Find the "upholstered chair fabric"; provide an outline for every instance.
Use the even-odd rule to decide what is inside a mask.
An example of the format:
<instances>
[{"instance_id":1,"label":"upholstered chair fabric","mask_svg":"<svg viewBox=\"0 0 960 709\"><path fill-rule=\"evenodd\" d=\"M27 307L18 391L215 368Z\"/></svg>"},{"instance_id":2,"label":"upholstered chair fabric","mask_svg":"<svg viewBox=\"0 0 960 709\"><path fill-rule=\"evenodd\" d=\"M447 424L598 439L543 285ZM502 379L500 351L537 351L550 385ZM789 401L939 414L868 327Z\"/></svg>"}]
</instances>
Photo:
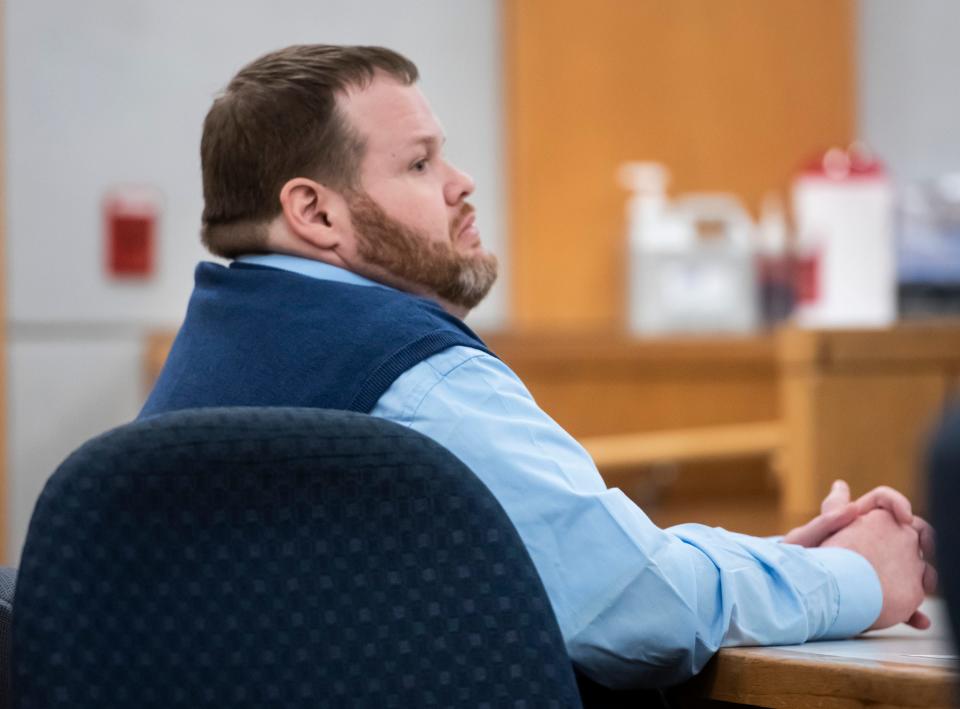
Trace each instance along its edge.
<instances>
[{"instance_id":1,"label":"upholstered chair fabric","mask_svg":"<svg viewBox=\"0 0 960 709\"><path fill-rule=\"evenodd\" d=\"M573 673L546 594L523 544L499 504L467 467L436 443L401 426L359 414L305 409L235 409L184 410L128 424L90 441L69 457L49 480L36 506L22 556L13 621L13 704L20 709L46 708L253 707L579 707Z\"/></svg>"},{"instance_id":2,"label":"upholstered chair fabric","mask_svg":"<svg viewBox=\"0 0 960 709\"><path fill-rule=\"evenodd\" d=\"M12 608L16 582L16 569L9 567L0 567L0 709L6 709L10 706L9 701L11 660L10 652L11 636Z\"/></svg>"}]
</instances>

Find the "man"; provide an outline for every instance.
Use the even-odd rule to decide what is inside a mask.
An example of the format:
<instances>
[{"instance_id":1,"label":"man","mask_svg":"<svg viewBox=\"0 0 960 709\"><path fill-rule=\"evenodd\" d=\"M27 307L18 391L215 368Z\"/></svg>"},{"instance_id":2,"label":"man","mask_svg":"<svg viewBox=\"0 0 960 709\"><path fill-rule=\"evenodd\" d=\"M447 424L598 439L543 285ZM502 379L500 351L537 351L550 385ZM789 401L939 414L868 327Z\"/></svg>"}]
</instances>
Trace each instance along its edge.
<instances>
[{"instance_id":1,"label":"man","mask_svg":"<svg viewBox=\"0 0 960 709\"><path fill-rule=\"evenodd\" d=\"M591 678L612 687L664 686L695 674L721 644L789 643L847 636L904 621L923 627L928 622L916 610L933 578L921 557L920 541L929 531L898 493L880 488L851 504L847 488L839 483L824 503L824 514L786 536L785 544L691 524L660 531L620 490L607 489L587 453L537 406L520 381L460 319L486 295L496 276L496 258L483 248L473 209L466 200L475 188L471 178L444 160L442 129L416 84L417 68L398 54L381 48L296 46L262 57L241 70L213 105L205 121L201 150L204 190L203 241L214 254L235 259L229 268L201 263L186 319L142 416L182 408L217 405L295 405L350 409L394 420L434 438L464 461L495 494L519 531L544 582L573 660Z\"/></svg>"}]
</instances>

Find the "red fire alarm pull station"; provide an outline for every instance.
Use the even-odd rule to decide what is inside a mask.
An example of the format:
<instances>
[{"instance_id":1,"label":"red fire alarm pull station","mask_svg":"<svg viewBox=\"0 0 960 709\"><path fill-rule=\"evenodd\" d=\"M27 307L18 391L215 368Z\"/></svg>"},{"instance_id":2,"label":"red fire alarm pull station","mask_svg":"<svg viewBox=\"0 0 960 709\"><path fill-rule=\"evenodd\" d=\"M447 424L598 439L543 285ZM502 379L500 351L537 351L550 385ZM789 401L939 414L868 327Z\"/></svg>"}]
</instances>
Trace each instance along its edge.
<instances>
[{"instance_id":1,"label":"red fire alarm pull station","mask_svg":"<svg viewBox=\"0 0 960 709\"><path fill-rule=\"evenodd\" d=\"M147 278L153 275L158 222L161 202L158 190L146 187L125 186L112 189L106 194L103 203L106 249L106 267L108 275L119 278Z\"/></svg>"}]
</instances>

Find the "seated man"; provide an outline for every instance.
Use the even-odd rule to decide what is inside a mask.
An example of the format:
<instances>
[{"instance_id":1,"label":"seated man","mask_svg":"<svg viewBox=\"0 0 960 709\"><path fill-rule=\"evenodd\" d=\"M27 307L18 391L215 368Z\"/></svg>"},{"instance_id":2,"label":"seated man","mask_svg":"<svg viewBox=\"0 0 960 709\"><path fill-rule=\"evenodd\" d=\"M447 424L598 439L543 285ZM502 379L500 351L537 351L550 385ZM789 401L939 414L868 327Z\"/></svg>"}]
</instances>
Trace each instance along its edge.
<instances>
[{"instance_id":1,"label":"seated man","mask_svg":"<svg viewBox=\"0 0 960 709\"><path fill-rule=\"evenodd\" d=\"M537 406L524 385L461 320L482 299L495 281L498 261L483 248L473 208L465 199L474 191L474 181L443 158L444 132L416 85L417 67L391 50L365 47L295 46L264 56L242 69L212 106L204 123L201 150L204 192L203 241L212 253L234 260L229 267L201 263L184 324L141 416L190 407L235 405L304 406L355 410L390 419L431 436L467 464L499 499L523 539L545 585L574 663L592 679L611 687L666 686L695 674L721 645L789 643L844 637L907 620L920 627L927 622L916 610L925 592L918 530L926 530L901 495L881 488L853 503L840 483L824 503L824 514L778 543L693 524L661 530L619 490L607 488L587 453Z\"/></svg>"}]
</instances>

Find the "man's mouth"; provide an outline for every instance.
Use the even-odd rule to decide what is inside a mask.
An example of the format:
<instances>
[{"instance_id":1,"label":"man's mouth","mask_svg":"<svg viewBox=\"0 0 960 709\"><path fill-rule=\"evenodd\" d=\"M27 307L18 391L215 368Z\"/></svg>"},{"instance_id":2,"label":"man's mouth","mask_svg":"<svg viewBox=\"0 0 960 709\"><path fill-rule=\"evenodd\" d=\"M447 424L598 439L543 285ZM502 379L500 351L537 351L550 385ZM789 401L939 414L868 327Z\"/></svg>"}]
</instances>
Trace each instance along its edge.
<instances>
[{"instance_id":1,"label":"man's mouth","mask_svg":"<svg viewBox=\"0 0 960 709\"><path fill-rule=\"evenodd\" d=\"M469 231L477 232L478 231L475 225L475 214L471 213L464 221L464 222L460 229L460 235L462 235Z\"/></svg>"},{"instance_id":2,"label":"man's mouth","mask_svg":"<svg viewBox=\"0 0 960 709\"><path fill-rule=\"evenodd\" d=\"M467 209L457 221L454 226L454 231L455 239L461 242L466 241L472 243L479 243L480 239L479 230L476 225L476 217L475 212L472 207Z\"/></svg>"}]
</instances>

